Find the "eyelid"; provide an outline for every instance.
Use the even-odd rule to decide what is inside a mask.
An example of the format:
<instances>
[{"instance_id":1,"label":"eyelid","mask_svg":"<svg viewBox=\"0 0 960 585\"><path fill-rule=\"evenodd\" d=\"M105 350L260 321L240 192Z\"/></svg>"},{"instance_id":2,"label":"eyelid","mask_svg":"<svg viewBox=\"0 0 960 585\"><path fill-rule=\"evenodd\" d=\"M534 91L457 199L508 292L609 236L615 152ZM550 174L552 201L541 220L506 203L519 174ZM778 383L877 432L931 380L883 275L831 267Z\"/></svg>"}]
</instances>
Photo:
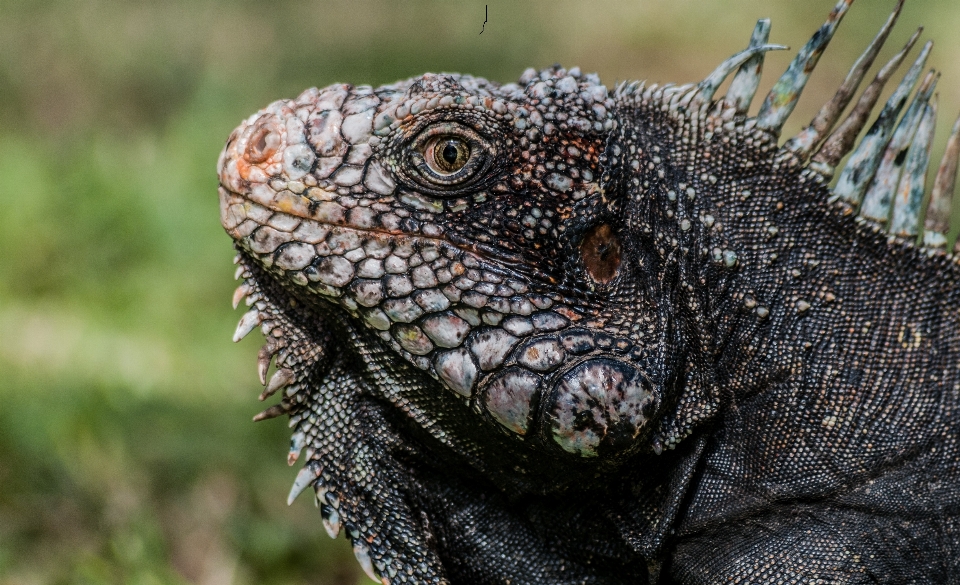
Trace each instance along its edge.
<instances>
[{"instance_id":1,"label":"eyelid","mask_svg":"<svg viewBox=\"0 0 960 585\"><path fill-rule=\"evenodd\" d=\"M491 166L496 153L491 143L481 134L472 128L455 122L443 122L429 125L416 135L407 145L406 163L399 170L421 190L444 196L447 192L460 190L476 183ZM428 159L433 154L427 151L437 144L437 140L447 137L461 139L468 149L467 162L460 168L448 174L431 168Z\"/></svg>"}]
</instances>

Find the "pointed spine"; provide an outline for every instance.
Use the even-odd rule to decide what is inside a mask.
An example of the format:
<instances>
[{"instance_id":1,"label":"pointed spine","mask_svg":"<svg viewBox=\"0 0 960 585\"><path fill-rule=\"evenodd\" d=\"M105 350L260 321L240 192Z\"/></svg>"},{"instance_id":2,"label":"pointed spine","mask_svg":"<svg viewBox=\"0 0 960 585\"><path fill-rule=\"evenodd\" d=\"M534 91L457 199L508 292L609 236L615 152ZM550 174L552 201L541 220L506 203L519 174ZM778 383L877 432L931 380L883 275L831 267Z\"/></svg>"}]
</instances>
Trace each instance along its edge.
<instances>
[{"instance_id":1,"label":"pointed spine","mask_svg":"<svg viewBox=\"0 0 960 585\"><path fill-rule=\"evenodd\" d=\"M253 417L253 422L258 422L278 417L287 414L288 410L282 403L271 406Z\"/></svg>"},{"instance_id":2,"label":"pointed spine","mask_svg":"<svg viewBox=\"0 0 960 585\"><path fill-rule=\"evenodd\" d=\"M339 512L327 503L321 503L320 508L323 525L327 533L331 538L335 539L338 537L342 527Z\"/></svg>"},{"instance_id":3,"label":"pointed spine","mask_svg":"<svg viewBox=\"0 0 960 585\"><path fill-rule=\"evenodd\" d=\"M252 287L246 282L244 282L235 289L232 299L232 305L233 309L237 309L241 301L252 291Z\"/></svg>"},{"instance_id":4,"label":"pointed spine","mask_svg":"<svg viewBox=\"0 0 960 585\"><path fill-rule=\"evenodd\" d=\"M239 342L245 337L265 319L258 309L254 308L245 313L241 318L235 331L233 338L233 342Z\"/></svg>"},{"instance_id":5,"label":"pointed spine","mask_svg":"<svg viewBox=\"0 0 960 585\"><path fill-rule=\"evenodd\" d=\"M892 203L899 184L908 149L925 114L927 104L939 77L932 70L924 80L919 91L898 125L883 155L882 159L863 201L860 211L860 215L885 224L890 215Z\"/></svg>"},{"instance_id":6,"label":"pointed spine","mask_svg":"<svg viewBox=\"0 0 960 585\"><path fill-rule=\"evenodd\" d=\"M263 401L271 396L279 390L287 387L295 380L295 374L290 368L281 368L274 373L265 389L260 395L259 400Z\"/></svg>"},{"instance_id":7,"label":"pointed spine","mask_svg":"<svg viewBox=\"0 0 960 585\"><path fill-rule=\"evenodd\" d=\"M925 111L907 155L907 159L895 202L890 229L891 233L906 237L915 237L919 232L920 225L919 218L921 205L925 191L931 148L935 131L937 112L937 99L935 98L925 107Z\"/></svg>"},{"instance_id":8,"label":"pointed spine","mask_svg":"<svg viewBox=\"0 0 960 585\"><path fill-rule=\"evenodd\" d=\"M725 97L725 101L728 107L733 107L738 115L746 115L759 85L765 53L755 55L742 64L736 74ZM760 47L768 42L771 27L770 19L760 19L757 23L753 32L748 48Z\"/></svg>"},{"instance_id":9,"label":"pointed spine","mask_svg":"<svg viewBox=\"0 0 960 585\"><path fill-rule=\"evenodd\" d=\"M290 467L297 462L306 442L306 435L301 431L296 431L291 438L291 445L288 454L287 462Z\"/></svg>"},{"instance_id":10,"label":"pointed spine","mask_svg":"<svg viewBox=\"0 0 960 585\"><path fill-rule=\"evenodd\" d=\"M855 62L841 86L831 100L825 104L807 127L785 144L784 148L797 154L802 160L807 158L813 150L833 127L841 114L850 102L868 70L886 41L901 12L905 0L899 0L894 10L884 25L859 59Z\"/></svg>"},{"instance_id":11,"label":"pointed spine","mask_svg":"<svg viewBox=\"0 0 960 585\"><path fill-rule=\"evenodd\" d=\"M840 161L853 147L857 137L865 125L868 118L880 96L885 84L900 65L918 39L923 29L919 28L911 37L903 48L887 62L861 96L853 110L835 132L827 139L819 150L814 156L810 165L810 169L829 179L834 176L836 166Z\"/></svg>"},{"instance_id":12,"label":"pointed spine","mask_svg":"<svg viewBox=\"0 0 960 585\"><path fill-rule=\"evenodd\" d=\"M840 0L826 21L798 53L794 60L767 96L757 116L757 127L778 134L786 120L793 111L802 92L825 47L829 44L838 25L854 0Z\"/></svg>"},{"instance_id":13,"label":"pointed spine","mask_svg":"<svg viewBox=\"0 0 960 585\"><path fill-rule=\"evenodd\" d=\"M748 60L772 50L784 50L788 48L782 45L765 45L757 47L749 47L727 59L702 81L697 86L697 91L694 103L705 103L711 101L716 91L733 70Z\"/></svg>"},{"instance_id":14,"label":"pointed spine","mask_svg":"<svg viewBox=\"0 0 960 585\"><path fill-rule=\"evenodd\" d=\"M380 583L381 579L375 574L371 558L369 553L369 549L361 539L357 538L352 543L354 555L363 570L368 577L374 581Z\"/></svg>"},{"instance_id":15,"label":"pointed spine","mask_svg":"<svg viewBox=\"0 0 960 585\"><path fill-rule=\"evenodd\" d=\"M273 357L277 353L280 348L276 338L268 337L266 342L258 352L257 367L258 378L261 384L265 386L267 382L266 375Z\"/></svg>"},{"instance_id":16,"label":"pointed spine","mask_svg":"<svg viewBox=\"0 0 960 585\"><path fill-rule=\"evenodd\" d=\"M839 178L834 191L836 196L854 205L859 205L866 189L872 180L880 163L881 154L889 141L894 124L906 100L917 81L932 47L932 42L928 41L914 64L888 101L873 125L849 159Z\"/></svg>"},{"instance_id":17,"label":"pointed spine","mask_svg":"<svg viewBox=\"0 0 960 585\"><path fill-rule=\"evenodd\" d=\"M288 495L287 502L288 506L292 504L299 495L309 487L314 484L320 475L320 466L315 462L310 462L299 471Z\"/></svg>"},{"instance_id":18,"label":"pointed spine","mask_svg":"<svg viewBox=\"0 0 960 585\"><path fill-rule=\"evenodd\" d=\"M960 117L958 117L954 125L938 170L926 215L924 243L929 246L938 247L945 246L949 225L949 218L956 182L958 167L960 163Z\"/></svg>"}]
</instances>

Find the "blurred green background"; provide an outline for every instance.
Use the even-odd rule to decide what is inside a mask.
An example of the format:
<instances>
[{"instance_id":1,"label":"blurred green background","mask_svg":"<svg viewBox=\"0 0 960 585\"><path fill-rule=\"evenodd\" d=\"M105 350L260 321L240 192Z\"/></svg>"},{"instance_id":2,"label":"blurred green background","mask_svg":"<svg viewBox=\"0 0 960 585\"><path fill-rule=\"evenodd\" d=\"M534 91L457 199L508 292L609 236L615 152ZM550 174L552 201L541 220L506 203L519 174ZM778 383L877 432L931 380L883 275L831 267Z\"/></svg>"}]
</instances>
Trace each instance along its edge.
<instances>
[{"instance_id":1,"label":"blurred green background","mask_svg":"<svg viewBox=\"0 0 960 585\"><path fill-rule=\"evenodd\" d=\"M749 2L710 0L429 2L193 0L128 1L0 0L0 584L95 583L289 583L346 584L364 581L345 542L327 539L309 497L288 508L284 499L295 472L284 464L288 432L283 422L250 423L258 409L254 361L258 335L236 345L229 342L238 314L230 311L233 251L217 220L215 161L226 136L240 120L276 98L296 96L305 87L341 82L378 84L428 71L464 71L503 81L514 80L524 68L559 63L598 72L608 85L625 78L683 82L699 80L724 58L745 46L757 17L774 18L772 41L799 48L831 9L833 0ZM955 0L911 0L883 60L921 23L938 43L931 64L941 69L941 121L935 155L938 161L949 125L960 108L960 7ZM788 130L797 130L830 95L894 4L892 0L860 0L851 11L813 78ZM771 53L764 87L770 86L792 56Z\"/></svg>"}]
</instances>

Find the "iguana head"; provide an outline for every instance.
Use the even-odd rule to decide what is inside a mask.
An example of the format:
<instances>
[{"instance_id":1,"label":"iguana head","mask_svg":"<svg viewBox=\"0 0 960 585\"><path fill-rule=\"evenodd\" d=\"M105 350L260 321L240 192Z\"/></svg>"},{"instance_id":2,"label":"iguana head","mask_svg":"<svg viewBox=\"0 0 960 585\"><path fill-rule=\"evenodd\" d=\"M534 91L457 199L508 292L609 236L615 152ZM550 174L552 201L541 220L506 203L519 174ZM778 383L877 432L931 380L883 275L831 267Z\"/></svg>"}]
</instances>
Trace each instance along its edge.
<instances>
[{"instance_id":1,"label":"iguana head","mask_svg":"<svg viewBox=\"0 0 960 585\"><path fill-rule=\"evenodd\" d=\"M276 102L242 124L229 139L219 165L222 222L248 262L255 263L301 303L344 314L344 320L375 335L378 342L429 379L434 391L458 398L495 431L583 458L641 449L670 373L659 352L664 325L649 289L636 275L640 268L628 237L621 196L610 191L617 170L610 167L618 131L616 101L595 76L556 67L539 72L528 70L517 84L501 85L462 75L428 75L376 89L343 85L308 90L294 100Z\"/></svg>"}]
</instances>

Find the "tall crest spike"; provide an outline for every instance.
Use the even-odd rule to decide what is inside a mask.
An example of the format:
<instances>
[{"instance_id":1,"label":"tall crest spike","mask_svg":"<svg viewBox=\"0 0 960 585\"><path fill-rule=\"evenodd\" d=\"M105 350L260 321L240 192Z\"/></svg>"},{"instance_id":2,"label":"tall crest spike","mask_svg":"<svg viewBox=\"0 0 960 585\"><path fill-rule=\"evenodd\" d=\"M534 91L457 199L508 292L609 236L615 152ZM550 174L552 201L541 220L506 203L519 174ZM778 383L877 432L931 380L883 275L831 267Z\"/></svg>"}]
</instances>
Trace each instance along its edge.
<instances>
[{"instance_id":1,"label":"tall crest spike","mask_svg":"<svg viewBox=\"0 0 960 585\"><path fill-rule=\"evenodd\" d=\"M794 152L800 159L806 159L811 152L834 126L839 117L851 100L864 77L887 39L899 16L905 0L900 0L884 25L859 59L855 62L841 86L832 99L823 106L817 115L806 128L784 145L784 149Z\"/></svg>"},{"instance_id":2,"label":"tall crest spike","mask_svg":"<svg viewBox=\"0 0 960 585\"><path fill-rule=\"evenodd\" d=\"M923 116L908 152L905 166L896 197L890 229L891 233L906 237L916 237L920 229L919 221L920 209L925 190L931 148L936 125L937 109L937 96L925 107Z\"/></svg>"},{"instance_id":3,"label":"tall crest spike","mask_svg":"<svg viewBox=\"0 0 960 585\"><path fill-rule=\"evenodd\" d=\"M859 204L879 165L881 155L889 140L894 125L925 64L927 58L933 45L932 41L928 41L908 73L889 99L875 122L852 155L841 173L834 191L835 196L855 205Z\"/></svg>"},{"instance_id":4,"label":"tall crest spike","mask_svg":"<svg viewBox=\"0 0 960 585\"><path fill-rule=\"evenodd\" d=\"M710 101L719 87L732 71L749 60L770 50L784 50L789 47L781 45L766 44L756 47L749 47L726 60L701 82L697 85L696 103L704 103Z\"/></svg>"},{"instance_id":5,"label":"tall crest spike","mask_svg":"<svg viewBox=\"0 0 960 585\"><path fill-rule=\"evenodd\" d=\"M926 215L925 224L924 244L931 247L942 247L946 245L946 237L949 226L949 218L960 159L960 116L954 125L938 170Z\"/></svg>"},{"instance_id":6,"label":"tall crest spike","mask_svg":"<svg viewBox=\"0 0 960 585\"><path fill-rule=\"evenodd\" d=\"M856 138L865 125L869 116L877 102L886 83L915 44L923 30L921 26L911 37L903 48L892 58L887 62L864 92L855 107L838 129L828 138L820 149L814 156L810 165L810 169L829 179L833 177L836 166L845 155L853 148Z\"/></svg>"},{"instance_id":7,"label":"tall crest spike","mask_svg":"<svg viewBox=\"0 0 960 585\"><path fill-rule=\"evenodd\" d=\"M900 121L883 155L882 159L863 201L860 211L860 215L885 224L889 216L895 193L900 182L901 173L907 153L926 111L926 107L939 77L934 71L929 71L909 108Z\"/></svg>"},{"instance_id":8,"label":"tall crest spike","mask_svg":"<svg viewBox=\"0 0 960 585\"><path fill-rule=\"evenodd\" d=\"M826 21L798 53L794 60L767 96L757 116L757 127L779 134L784 123L793 111L804 88L823 51L829 43L839 23L854 0L840 0Z\"/></svg>"},{"instance_id":9,"label":"tall crest spike","mask_svg":"<svg viewBox=\"0 0 960 585\"><path fill-rule=\"evenodd\" d=\"M746 115L758 87L761 75L765 52L753 56L742 64L734 77L725 98L725 102L728 107L734 107L737 113L741 115ZM765 45L768 41L771 27L771 19L759 19L755 27L748 48L753 48Z\"/></svg>"}]
</instances>

